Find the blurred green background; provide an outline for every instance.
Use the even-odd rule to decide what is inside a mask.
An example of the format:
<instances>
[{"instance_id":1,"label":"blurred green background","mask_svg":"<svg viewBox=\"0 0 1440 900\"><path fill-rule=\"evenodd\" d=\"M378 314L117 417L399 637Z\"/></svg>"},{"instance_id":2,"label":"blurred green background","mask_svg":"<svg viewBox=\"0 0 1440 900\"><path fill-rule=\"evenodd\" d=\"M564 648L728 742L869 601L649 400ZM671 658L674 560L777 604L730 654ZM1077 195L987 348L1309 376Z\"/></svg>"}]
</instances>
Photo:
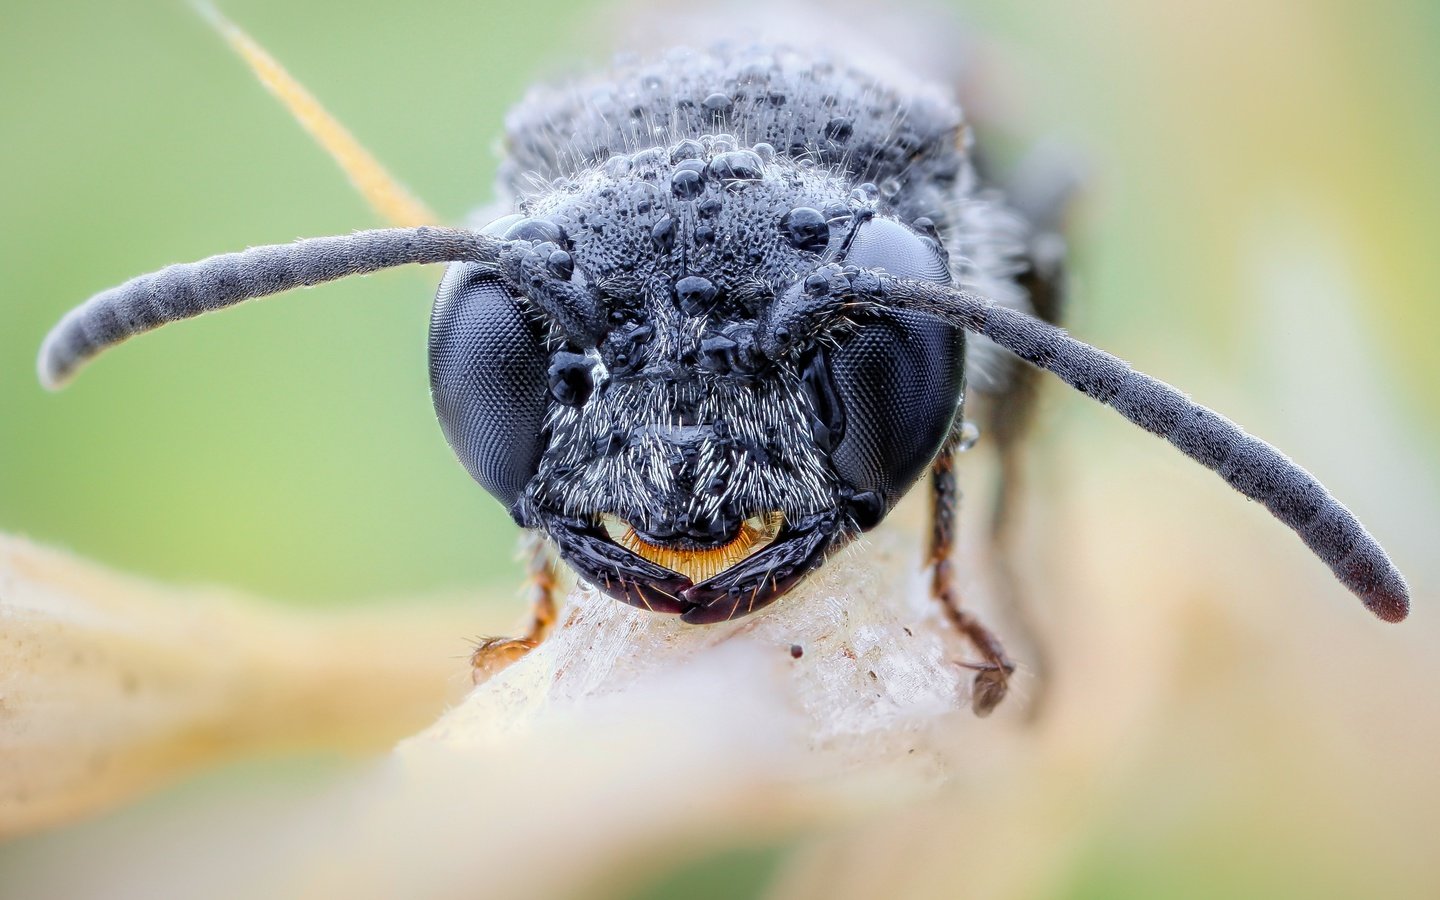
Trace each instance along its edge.
<instances>
[{"instance_id":1,"label":"blurred green background","mask_svg":"<svg viewBox=\"0 0 1440 900\"><path fill-rule=\"evenodd\" d=\"M453 460L428 407L424 357L426 316L438 270L393 272L285 297L165 330L114 353L56 397L37 388L31 364L41 336L63 311L95 291L161 265L255 244L374 226L377 221L322 154L183 3L10 3L0 41L0 145L5 155L0 242L5 298L0 317L0 527L166 580L228 583L301 604L510 581L514 575L510 522ZM1378 352L1354 356L1422 447L1439 437L1435 342L1440 278L1440 8L1432 3L1220 3L1198 7L1114 0L1085 4L974 5L967 13L988 37L1002 88L989 96L1017 133L1059 137L1082 150L1093 177L1079 248L1081 293L1073 321L1077 331L1247 421L1244 394L1272 394L1330 415L1338 436L1347 417L1299 372L1276 372L1249 326L1269 241L1319 240L1363 298L1360 340ZM457 219L490 198L501 116L537 75L576 68L606 51L584 43L591 11L551 1L504 4L295 3L233 0L224 8L272 50L391 168L444 216ZM1349 374L1325 371L1326 351L1304 367L1340 384ZM1364 441L1348 440L1333 452L1366 454ZM1370 513L1356 477L1355 506Z\"/></svg>"},{"instance_id":2,"label":"blurred green background","mask_svg":"<svg viewBox=\"0 0 1440 900\"><path fill-rule=\"evenodd\" d=\"M43 333L71 304L139 272L221 251L378 224L339 173L183 2L83 3L8 1L0 30L0 274L0 527L163 581L225 583L294 603L315 605L459 589L496 602L512 597L514 526L456 463L435 424L427 395L423 340L437 271L397 271L336 284L168 328L108 355L61 395L45 395L34 381L33 358ZM1417 614L1393 645L1417 657L1433 644L1436 559L1440 266L1440 5L1422 0L1378 5L1319 0L1158 4L1141 0L964 5L988 42L981 71L996 84L987 101L1008 136L1053 137L1083 154L1091 173L1075 244L1078 287L1071 328L1242 422L1316 472L1384 541L1416 586ZM586 45L595 7L541 0L519 4L230 1L223 8L272 51L417 194L454 221L489 200L502 115L534 78L605 58L606 47ZM1074 897L1326 894L1287 879L1307 861L1236 856L1227 811L1199 804L1199 815L1163 844L1118 807L1089 842L1064 890ZM1144 478L1153 516L1181 520L1196 509L1191 494L1223 490L1212 478L1078 398L1053 395L1041 437L1103 503L1105 479ZM1306 605L1351 603L1317 568ZM1306 552L1277 528L1260 554L1291 562ZM765 875L766 856L720 868L741 880ZM718 877L711 868L666 884L680 892ZM1209 852L1230 860L1229 868L1202 865Z\"/></svg>"}]
</instances>

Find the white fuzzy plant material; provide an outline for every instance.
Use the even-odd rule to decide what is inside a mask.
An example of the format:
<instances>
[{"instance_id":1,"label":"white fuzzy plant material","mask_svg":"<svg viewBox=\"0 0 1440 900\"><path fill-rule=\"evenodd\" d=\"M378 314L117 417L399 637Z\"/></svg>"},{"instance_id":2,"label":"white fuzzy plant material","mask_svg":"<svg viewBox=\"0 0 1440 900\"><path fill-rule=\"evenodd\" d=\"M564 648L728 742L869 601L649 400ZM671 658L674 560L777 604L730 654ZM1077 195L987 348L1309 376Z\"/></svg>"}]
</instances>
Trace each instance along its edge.
<instances>
[{"instance_id":1,"label":"white fuzzy plant material","mask_svg":"<svg viewBox=\"0 0 1440 900\"><path fill-rule=\"evenodd\" d=\"M918 545L887 528L837 557L770 610L721 625L697 626L621 604L582 584L569 593L554 633L533 652L475 689L467 700L400 750L424 744L460 747L529 729L542 718L575 709L600 698L656 691L682 673L707 673L719 683L748 684L767 707L754 724L784 734L814 753L813 773L844 770L869 762L909 757L934 720L963 706L971 673L955 663L960 644L945 628L920 576Z\"/></svg>"}]
</instances>

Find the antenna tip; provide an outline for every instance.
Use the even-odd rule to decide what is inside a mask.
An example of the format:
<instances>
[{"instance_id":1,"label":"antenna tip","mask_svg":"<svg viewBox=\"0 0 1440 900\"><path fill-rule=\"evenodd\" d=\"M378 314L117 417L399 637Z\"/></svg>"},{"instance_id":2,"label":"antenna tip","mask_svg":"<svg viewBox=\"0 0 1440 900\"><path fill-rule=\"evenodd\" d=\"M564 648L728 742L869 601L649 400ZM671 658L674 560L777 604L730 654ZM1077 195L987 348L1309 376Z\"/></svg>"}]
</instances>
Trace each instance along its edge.
<instances>
[{"instance_id":1,"label":"antenna tip","mask_svg":"<svg viewBox=\"0 0 1440 900\"><path fill-rule=\"evenodd\" d=\"M1378 592L1363 598L1367 606L1376 616L1387 622L1396 623L1404 621L1408 616L1410 609L1408 591L1402 580L1396 592Z\"/></svg>"},{"instance_id":2,"label":"antenna tip","mask_svg":"<svg viewBox=\"0 0 1440 900\"><path fill-rule=\"evenodd\" d=\"M36 362L36 372L39 383L46 391L55 392L64 387L69 380L70 373L63 370L55 361L56 328L44 340L39 351Z\"/></svg>"},{"instance_id":3,"label":"antenna tip","mask_svg":"<svg viewBox=\"0 0 1440 900\"><path fill-rule=\"evenodd\" d=\"M1398 623L1407 618L1410 610L1409 588L1404 578L1379 546L1372 541L1366 546L1359 547L1334 571L1340 580L1358 596L1369 610L1384 622Z\"/></svg>"}]
</instances>

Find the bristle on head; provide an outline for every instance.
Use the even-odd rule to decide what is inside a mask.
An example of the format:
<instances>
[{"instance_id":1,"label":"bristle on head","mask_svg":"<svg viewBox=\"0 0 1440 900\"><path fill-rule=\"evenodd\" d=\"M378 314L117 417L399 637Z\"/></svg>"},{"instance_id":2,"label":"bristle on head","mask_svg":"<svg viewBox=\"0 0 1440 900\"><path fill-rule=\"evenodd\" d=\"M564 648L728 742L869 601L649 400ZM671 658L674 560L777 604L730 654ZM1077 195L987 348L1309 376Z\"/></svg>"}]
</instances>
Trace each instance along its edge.
<instances>
[{"instance_id":1,"label":"bristle on head","mask_svg":"<svg viewBox=\"0 0 1440 900\"><path fill-rule=\"evenodd\" d=\"M87 360L133 336L170 323L284 291L403 265L457 262L497 264L507 243L471 230L424 227L370 230L349 235L306 239L289 244L254 247L237 253L222 254L194 263L176 264L97 294L65 315L44 339L37 362L37 375L46 389L59 389Z\"/></svg>"}]
</instances>

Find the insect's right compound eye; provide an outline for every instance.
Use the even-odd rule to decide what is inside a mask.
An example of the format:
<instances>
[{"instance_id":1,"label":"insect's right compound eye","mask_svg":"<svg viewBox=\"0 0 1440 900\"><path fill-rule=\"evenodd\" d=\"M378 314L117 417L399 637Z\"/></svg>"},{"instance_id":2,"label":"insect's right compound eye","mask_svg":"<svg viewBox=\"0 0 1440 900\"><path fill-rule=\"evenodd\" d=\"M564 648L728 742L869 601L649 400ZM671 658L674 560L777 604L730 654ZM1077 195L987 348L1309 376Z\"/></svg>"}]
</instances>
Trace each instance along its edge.
<instances>
[{"instance_id":1,"label":"insect's right compound eye","mask_svg":"<svg viewBox=\"0 0 1440 900\"><path fill-rule=\"evenodd\" d=\"M918 312L885 309L831 352L824 371L808 376L813 383L828 373L838 407L841 437L830 454L838 476L857 493L878 496L883 503L879 511L867 510L856 520L877 523L922 474L946 439L964 391L964 332ZM884 271L899 277L948 284L952 278L943 252L935 242L894 221L876 218L860 226L851 242L845 262L860 268Z\"/></svg>"},{"instance_id":2,"label":"insect's right compound eye","mask_svg":"<svg viewBox=\"0 0 1440 900\"><path fill-rule=\"evenodd\" d=\"M436 295L429 333L429 370L433 403L442 428L452 448L472 477L509 509L514 505L535 473L545 445L541 434L548 401L547 366L538 327L526 318L508 287L494 271L467 262L450 265Z\"/></svg>"}]
</instances>

